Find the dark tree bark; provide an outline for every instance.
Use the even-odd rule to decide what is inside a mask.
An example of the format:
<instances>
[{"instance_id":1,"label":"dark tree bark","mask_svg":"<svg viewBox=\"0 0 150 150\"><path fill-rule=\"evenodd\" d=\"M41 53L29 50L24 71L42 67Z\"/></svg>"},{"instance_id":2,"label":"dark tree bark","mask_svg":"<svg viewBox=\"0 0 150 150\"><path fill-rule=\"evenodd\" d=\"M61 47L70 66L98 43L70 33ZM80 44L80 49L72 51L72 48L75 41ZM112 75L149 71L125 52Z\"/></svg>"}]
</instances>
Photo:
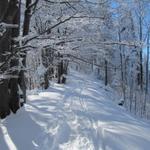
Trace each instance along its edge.
<instances>
[{"instance_id":1,"label":"dark tree bark","mask_svg":"<svg viewBox=\"0 0 150 150\"><path fill-rule=\"evenodd\" d=\"M105 61L105 86L109 85L108 84L108 63L106 59Z\"/></svg>"},{"instance_id":2,"label":"dark tree bark","mask_svg":"<svg viewBox=\"0 0 150 150\"><path fill-rule=\"evenodd\" d=\"M8 84L8 79L0 79L0 118L4 118L10 113L9 106L9 101ZM0 61L1 63L5 61L6 59L4 55L2 54L6 53L4 52L9 50L9 45L10 41L7 39L8 35L8 34L5 33L1 38L0 36ZM8 1L6 0L1 0L0 3L0 21L2 22L4 18L4 16L7 10L8 5ZM0 73L0 74L6 70L7 70L7 66L5 65L2 69Z\"/></svg>"},{"instance_id":3,"label":"dark tree bark","mask_svg":"<svg viewBox=\"0 0 150 150\"><path fill-rule=\"evenodd\" d=\"M32 0L26 0L26 8L24 16L25 16L24 20L23 31L23 36L24 36L28 35L30 26L31 12L31 8L33 7L30 7L30 6L32 2Z\"/></svg>"},{"instance_id":4,"label":"dark tree bark","mask_svg":"<svg viewBox=\"0 0 150 150\"><path fill-rule=\"evenodd\" d=\"M63 59L62 61L63 57L63 54L62 56L59 52L58 55L58 60L59 58L58 67L58 83L61 84L62 83L62 79L63 71L64 70L63 67Z\"/></svg>"},{"instance_id":5,"label":"dark tree bark","mask_svg":"<svg viewBox=\"0 0 150 150\"><path fill-rule=\"evenodd\" d=\"M143 51L142 46L141 46L139 54L140 58L140 72L139 79L140 77L139 81L140 79L140 85L142 92L143 90ZM140 15L139 19L139 23L140 27L138 28L140 28L139 33L140 31L139 36L140 42L142 43L143 38L143 34L142 23L142 18Z\"/></svg>"},{"instance_id":6,"label":"dark tree bark","mask_svg":"<svg viewBox=\"0 0 150 150\"><path fill-rule=\"evenodd\" d=\"M14 114L18 110L20 106L20 98L18 86L18 70L12 70L11 73L12 76L14 76L14 79L13 77L9 80L10 96L10 100L9 104L10 108ZM18 28L12 29L12 32L11 37L13 38L19 36L19 32L20 16L20 11L17 5L17 0L12 6L14 9L15 7L16 12L14 16L14 18L12 22L12 24L17 24L18 26ZM19 67L19 62L18 58L12 58L10 62L10 68L14 68L15 67L16 69L18 65ZM14 50L15 52L14 46L18 45L18 43L14 43L12 40L11 47L12 54Z\"/></svg>"},{"instance_id":7,"label":"dark tree bark","mask_svg":"<svg viewBox=\"0 0 150 150\"><path fill-rule=\"evenodd\" d=\"M31 12L32 7L30 7L32 2L32 0L26 0L26 8L24 16L23 32L23 36L24 36L28 35L30 26ZM21 107L25 102L26 104L26 86L25 79L26 81L25 76L25 70L21 70L19 74L19 84L23 93L23 96L24 102L21 103ZM25 69L26 65L26 51L22 57L23 58L23 62L22 62L24 66Z\"/></svg>"},{"instance_id":8,"label":"dark tree bark","mask_svg":"<svg viewBox=\"0 0 150 150\"><path fill-rule=\"evenodd\" d=\"M10 108L14 113L18 110L19 106L19 102L17 82L18 82L16 77L17 75L17 71L14 71L10 72L11 68L10 70L11 67L15 67L18 65L18 61L15 59L11 59L11 61L7 63L6 64L0 71L1 74L5 72L6 76L5 75L3 79L1 79L0 86L0 118L4 118L8 115L10 114ZM19 13L19 9L17 6L17 0L10 0L9 2L6 0L1 0L0 3L0 21L9 24L18 24L19 20L19 16L18 11ZM3 54L5 54L7 52L13 53L12 45L14 45L14 43L12 41L12 37L14 37L18 36L19 32L18 33L19 28L15 29L6 28L6 30L2 37L0 37L0 62L6 62L8 56ZM6 73L9 69L9 74L7 73L6 75Z\"/></svg>"},{"instance_id":9,"label":"dark tree bark","mask_svg":"<svg viewBox=\"0 0 150 150\"><path fill-rule=\"evenodd\" d=\"M146 79L145 83L146 81L145 90L145 95L143 107L143 115L146 115L146 109L148 96L149 86L149 55L150 51L149 53L150 45L149 47L150 42L149 44L150 36L150 32L149 34L150 31L148 31L147 44L147 54L146 67Z\"/></svg>"}]
</instances>

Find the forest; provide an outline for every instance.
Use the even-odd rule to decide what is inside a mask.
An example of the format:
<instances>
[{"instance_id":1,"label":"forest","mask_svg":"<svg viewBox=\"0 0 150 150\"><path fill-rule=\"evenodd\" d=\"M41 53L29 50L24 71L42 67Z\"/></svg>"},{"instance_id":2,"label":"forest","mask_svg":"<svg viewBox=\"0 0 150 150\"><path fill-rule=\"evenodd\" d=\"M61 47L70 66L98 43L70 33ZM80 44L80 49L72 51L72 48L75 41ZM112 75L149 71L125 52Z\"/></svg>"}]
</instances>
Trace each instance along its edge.
<instances>
[{"instance_id":1,"label":"forest","mask_svg":"<svg viewBox=\"0 0 150 150\"><path fill-rule=\"evenodd\" d=\"M79 73L89 75L99 83L100 81L106 92L112 89L117 95L116 105L126 110L126 112L140 118L150 120L150 73L149 60L150 38L150 0L0 0L0 117L0 121L14 113L16 117L18 112L25 109L29 102L29 97L31 91L46 91L53 87L54 83L58 86L67 86L71 81L74 87L78 81L73 78L69 78L71 72L75 71ZM106 95L111 97L109 91ZM88 78L83 85L88 83ZM113 150L123 150L114 148ZM105 150L103 143L102 149ZM69 97L66 93L66 99ZM85 86L82 86L84 91ZM48 96L53 97L53 94ZM70 91L73 93L76 91ZM53 149L57 149L55 146Z\"/></svg>"},{"instance_id":2,"label":"forest","mask_svg":"<svg viewBox=\"0 0 150 150\"><path fill-rule=\"evenodd\" d=\"M26 90L29 89L44 87L42 88L49 88L48 81L57 78L57 82L61 84L65 82L65 76L69 64L75 64L74 66L78 70L93 72L100 79L104 81L106 86L109 84L119 92L125 107L136 114L144 117L148 117L149 107L149 53L149 8L149 2L145 0L133 0L129 1L117 0L82 1L78 0L72 1L54 1L44 0L40 1L36 0L28 0L24 1L12 0L8 2L7 0L1 0L0 5L0 56L0 74L1 78L0 91L0 116L3 118L10 114L10 110L15 113L26 101Z\"/></svg>"}]
</instances>

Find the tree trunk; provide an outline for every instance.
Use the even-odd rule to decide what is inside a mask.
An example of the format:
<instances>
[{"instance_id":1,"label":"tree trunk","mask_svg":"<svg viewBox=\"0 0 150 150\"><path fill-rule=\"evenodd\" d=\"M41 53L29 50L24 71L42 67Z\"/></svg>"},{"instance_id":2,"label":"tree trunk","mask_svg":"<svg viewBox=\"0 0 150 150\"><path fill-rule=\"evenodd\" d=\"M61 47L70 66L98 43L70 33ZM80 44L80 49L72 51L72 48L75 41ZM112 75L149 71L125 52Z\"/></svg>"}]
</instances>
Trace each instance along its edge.
<instances>
[{"instance_id":1,"label":"tree trunk","mask_svg":"<svg viewBox=\"0 0 150 150\"><path fill-rule=\"evenodd\" d=\"M143 50L141 45L140 52L140 85L142 92L143 90L143 57L142 59L143 55L142 57L143 53ZM143 37L142 26L142 19L141 15L139 19L140 29L140 36L139 34L140 38L140 42L142 45L142 37L143 39L142 35Z\"/></svg>"},{"instance_id":2,"label":"tree trunk","mask_svg":"<svg viewBox=\"0 0 150 150\"><path fill-rule=\"evenodd\" d=\"M147 46L147 54L146 67L146 83L145 92L145 96L143 110L143 115L147 114L146 113L146 108L148 95L148 91L149 83L148 85L149 81L149 37L150 35L148 30Z\"/></svg>"},{"instance_id":3,"label":"tree trunk","mask_svg":"<svg viewBox=\"0 0 150 150\"><path fill-rule=\"evenodd\" d=\"M125 103L126 99L126 97L125 93L126 95L125 90L125 84L124 73L123 60L122 47L123 46L119 45L120 54L120 58L121 72L121 85L123 96L123 100L126 105L126 101ZM121 32L120 30L118 34L119 38L119 42L121 42Z\"/></svg>"},{"instance_id":4,"label":"tree trunk","mask_svg":"<svg viewBox=\"0 0 150 150\"><path fill-rule=\"evenodd\" d=\"M105 86L109 85L108 84L108 63L106 59L105 61Z\"/></svg>"},{"instance_id":5,"label":"tree trunk","mask_svg":"<svg viewBox=\"0 0 150 150\"><path fill-rule=\"evenodd\" d=\"M26 8L24 16L23 32L23 36L24 36L28 35L30 26L31 13L31 9L30 5L32 4L32 0L26 0ZM24 103L23 101L21 105L24 105L22 104L26 103L26 86L25 79L26 81L25 76L25 71L26 70L22 69L19 74L19 84L23 93L23 95ZM26 65L26 53L25 51L23 57L22 55L23 60L22 63L25 69Z\"/></svg>"},{"instance_id":6,"label":"tree trunk","mask_svg":"<svg viewBox=\"0 0 150 150\"><path fill-rule=\"evenodd\" d=\"M14 67L16 68L18 65L18 60L15 58L14 58L10 60L12 61L6 63L6 65L0 70L2 74L3 73L5 72L7 76L6 76L1 80L0 85L0 98L1 96L0 103L0 118L5 118L10 112L10 108L14 113L18 110L19 106L18 84L17 75L17 70L11 70L13 66ZM0 16L1 22L3 22L9 24L19 24L19 9L17 0L13 0L9 1L9 2L5 0L1 0L0 5ZM2 55L5 54L7 52L13 53L12 45L14 45L14 43L12 41L12 37L17 37L19 33L19 26L17 29L13 29L7 28L6 31L2 37L0 37L0 62L6 62L8 55ZM9 69L9 73L8 75L8 71Z\"/></svg>"},{"instance_id":7,"label":"tree trunk","mask_svg":"<svg viewBox=\"0 0 150 150\"><path fill-rule=\"evenodd\" d=\"M11 109L15 114L18 109L19 109L20 105L20 98L18 86L18 70L12 70L12 76L14 76L14 78L11 78L9 82L10 90L11 91L10 94L10 102L9 104ZM13 24L17 24L18 26L18 28L14 29L12 29L12 38L18 37L19 35L19 30L20 26L19 28L20 22L20 12L19 8L20 9L17 5L17 0L14 5L15 6L11 5L13 6L11 7L16 7L16 13L13 20ZM19 62L18 58L12 58L10 62L10 67L13 69L15 67L17 68L19 64ZM16 50L13 47L17 45L18 45L18 43L14 43L12 40L11 46L11 50L12 52Z\"/></svg>"}]
</instances>

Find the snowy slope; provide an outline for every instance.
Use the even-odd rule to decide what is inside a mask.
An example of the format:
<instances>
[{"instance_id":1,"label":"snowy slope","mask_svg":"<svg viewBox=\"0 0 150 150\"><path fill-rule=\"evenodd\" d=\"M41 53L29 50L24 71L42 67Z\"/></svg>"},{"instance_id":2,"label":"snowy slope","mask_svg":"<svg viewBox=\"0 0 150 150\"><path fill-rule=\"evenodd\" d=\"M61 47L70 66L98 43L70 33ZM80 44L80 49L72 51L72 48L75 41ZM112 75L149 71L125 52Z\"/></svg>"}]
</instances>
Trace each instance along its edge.
<instances>
[{"instance_id":1,"label":"snowy slope","mask_svg":"<svg viewBox=\"0 0 150 150\"><path fill-rule=\"evenodd\" d=\"M28 104L15 115L11 115L5 120L1 120L0 127L0 150L150 150L150 124L137 120L125 112L124 109L119 107L112 101L115 97L111 89L107 90L104 87L100 82L85 75L82 75L76 72L71 71L71 73L68 77L68 81L67 85L62 85L54 84L46 91L32 91L28 97Z\"/></svg>"}]
</instances>

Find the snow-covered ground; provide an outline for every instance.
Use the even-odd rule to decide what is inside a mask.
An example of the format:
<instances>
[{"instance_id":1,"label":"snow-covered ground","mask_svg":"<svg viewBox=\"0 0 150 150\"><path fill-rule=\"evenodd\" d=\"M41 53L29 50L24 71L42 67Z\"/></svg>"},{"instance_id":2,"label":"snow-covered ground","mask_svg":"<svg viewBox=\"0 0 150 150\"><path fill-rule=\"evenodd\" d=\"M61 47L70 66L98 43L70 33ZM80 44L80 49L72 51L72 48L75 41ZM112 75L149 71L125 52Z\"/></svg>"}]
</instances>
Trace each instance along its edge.
<instances>
[{"instance_id":1,"label":"snow-covered ground","mask_svg":"<svg viewBox=\"0 0 150 150\"><path fill-rule=\"evenodd\" d=\"M12 115L0 122L0 150L150 150L150 124L134 118L127 113L126 113L124 109L118 106L112 100L116 98L115 94L110 88L106 89L100 81L79 73L71 71L66 85L53 84L47 91L33 91L29 94L27 103L24 108L20 109L16 115Z\"/></svg>"}]
</instances>

